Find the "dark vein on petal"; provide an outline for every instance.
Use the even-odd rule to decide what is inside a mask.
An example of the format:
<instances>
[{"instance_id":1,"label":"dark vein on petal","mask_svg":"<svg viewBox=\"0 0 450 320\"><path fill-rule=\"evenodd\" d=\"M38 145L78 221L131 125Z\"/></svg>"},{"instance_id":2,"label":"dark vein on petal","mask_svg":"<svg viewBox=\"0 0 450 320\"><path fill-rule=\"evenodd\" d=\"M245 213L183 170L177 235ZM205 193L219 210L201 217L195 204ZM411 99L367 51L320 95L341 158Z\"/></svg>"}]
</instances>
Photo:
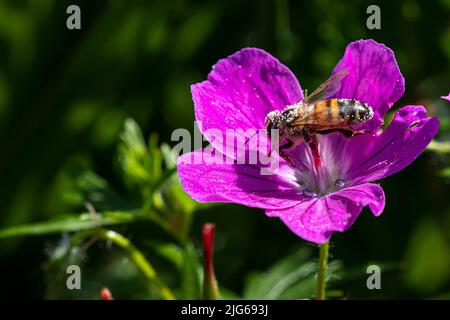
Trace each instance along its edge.
<instances>
[{"instance_id":1,"label":"dark vein on petal","mask_svg":"<svg viewBox=\"0 0 450 320\"><path fill-rule=\"evenodd\" d=\"M324 199L326 210L328 216L333 226L335 226L335 222L331 215L328 203L328 201L327 197L322 198Z\"/></svg>"}]
</instances>

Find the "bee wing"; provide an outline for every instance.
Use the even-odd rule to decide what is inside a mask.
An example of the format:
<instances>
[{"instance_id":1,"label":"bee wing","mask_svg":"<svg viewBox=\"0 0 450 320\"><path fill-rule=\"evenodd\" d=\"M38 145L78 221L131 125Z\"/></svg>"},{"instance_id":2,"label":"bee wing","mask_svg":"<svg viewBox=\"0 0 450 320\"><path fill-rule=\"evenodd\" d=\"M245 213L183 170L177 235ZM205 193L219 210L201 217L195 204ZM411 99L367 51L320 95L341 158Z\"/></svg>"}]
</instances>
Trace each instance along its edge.
<instances>
[{"instance_id":1,"label":"bee wing","mask_svg":"<svg viewBox=\"0 0 450 320\"><path fill-rule=\"evenodd\" d=\"M342 79L346 77L349 71L347 68L341 70L332 76L326 81L319 86L316 90L305 98L304 103L307 104L313 104L322 100L328 99L334 95L340 88Z\"/></svg>"},{"instance_id":2,"label":"bee wing","mask_svg":"<svg viewBox=\"0 0 450 320\"><path fill-rule=\"evenodd\" d=\"M325 124L329 123L328 116L328 108L324 108L316 109L313 104L309 104L304 106L304 110L303 115L300 116L292 122L292 125L297 126L304 126L304 125L321 127L320 123L321 124ZM326 103L326 100L320 100L315 102L315 104Z\"/></svg>"}]
</instances>

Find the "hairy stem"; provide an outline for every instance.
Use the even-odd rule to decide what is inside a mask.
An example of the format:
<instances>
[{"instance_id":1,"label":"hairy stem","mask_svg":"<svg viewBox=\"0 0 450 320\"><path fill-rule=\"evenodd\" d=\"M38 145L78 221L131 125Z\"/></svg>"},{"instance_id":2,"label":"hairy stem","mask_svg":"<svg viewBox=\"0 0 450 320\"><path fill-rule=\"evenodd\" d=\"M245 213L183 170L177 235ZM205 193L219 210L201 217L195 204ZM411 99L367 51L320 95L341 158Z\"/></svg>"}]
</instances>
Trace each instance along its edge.
<instances>
[{"instance_id":1,"label":"hairy stem","mask_svg":"<svg viewBox=\"0 0 450 320\"><path fill-rule=\"evenodd\" d=\"M81 240L80 238L86 238L89 234L95 239L100 239L110 241L124 251L151 285L159 294L164 300L174 300L175 296L167 286L161 281L152 265L147 260L143 254L125 237L115 231L102 229L93 230L88 233L79 234L79 238L77 240Z\"/></svg>"},{"instance_id":2,"label":"hairy stem","mask_svg":"<svg viewBox=\"0 0 450 320\"><path fill-rule=\"evenodd\" d=\"M317 281L316 294L316 300L325 300L326 298L326 284L327 276L328 262L329 246L329 242L325 242L327 243L320 245L319 261Z\"/></svg>"}]
</instances>

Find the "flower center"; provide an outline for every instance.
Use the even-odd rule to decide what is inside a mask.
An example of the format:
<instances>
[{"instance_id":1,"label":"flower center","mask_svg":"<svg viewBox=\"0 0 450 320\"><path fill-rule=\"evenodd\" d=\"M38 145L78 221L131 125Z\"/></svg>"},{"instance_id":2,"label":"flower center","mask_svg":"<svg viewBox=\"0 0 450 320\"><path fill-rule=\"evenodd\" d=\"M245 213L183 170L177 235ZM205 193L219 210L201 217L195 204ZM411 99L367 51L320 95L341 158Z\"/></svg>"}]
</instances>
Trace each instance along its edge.
<instances>
[{"instance_id":1,"label":"flower center","mask_svg":"<svg viewBox=\"0 0 450 320\"><path fill-rule=\"evenodd\" d=\"M295 179L301 191L305 196L314 197L320 197L337 191L346 186L345 173L344 165L338 161L342 160L337 157L332 148L327 142L325 138L320 140L319 145L321 166L317 166L314 160L314 157L310 149L306 144L292 151L289 155L293 156L295 164L293 168Z\"/></svg>"},{"instance_id":2,"label":"flower center","mask_svg":"<svg viewBox=\"0 0 450 320\"><path fill-rule=\"evenodd\" d=\"M321 165L319 168L308 171L303 171L295 170L297 182L301 189L304 195L310 197L318 197L326 195L337 191L345 186L345 181L339 177L339 175L334 172L327 167Z\"/></svg>"}]
</instances>

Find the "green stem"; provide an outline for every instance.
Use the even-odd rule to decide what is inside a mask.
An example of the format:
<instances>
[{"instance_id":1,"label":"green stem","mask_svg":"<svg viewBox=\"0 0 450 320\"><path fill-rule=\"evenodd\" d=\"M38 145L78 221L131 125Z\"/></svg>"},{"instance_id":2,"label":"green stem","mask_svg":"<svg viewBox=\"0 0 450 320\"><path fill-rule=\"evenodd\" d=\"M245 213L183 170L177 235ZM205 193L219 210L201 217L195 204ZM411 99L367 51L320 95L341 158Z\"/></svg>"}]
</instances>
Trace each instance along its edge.
<instances>
[{"instance_id":1,"label":"green stem","mask_svg":"<svg viewBox=\"0 0 450 320\"><path fill-rule=\"evenodd\" d=\"M139 270L148 281L153 288L158 292L163 299L168 300L173 300L176 298L167 286L159 279L155 270L152 265L148 262L143 254L125 237L115 231L102 229L97 229L90 233L95 238L110 241L122 249L123 249ZM83 234L83 239L86 235L88 234Z\"/></svg>"},{"instance_id":2,"label":"green stem","mask_svg":"<svg viewBox=\"0 0 450 320\"><path fill-rule=\"evenodd\" d=\"M316 300L325 300L326 298L326 284L327 276L328 262L329 246L329 242L325 242L327 243L320 245L319 263L319 267L317 281L316 296Z\"/></svg>"}]
</instances>

